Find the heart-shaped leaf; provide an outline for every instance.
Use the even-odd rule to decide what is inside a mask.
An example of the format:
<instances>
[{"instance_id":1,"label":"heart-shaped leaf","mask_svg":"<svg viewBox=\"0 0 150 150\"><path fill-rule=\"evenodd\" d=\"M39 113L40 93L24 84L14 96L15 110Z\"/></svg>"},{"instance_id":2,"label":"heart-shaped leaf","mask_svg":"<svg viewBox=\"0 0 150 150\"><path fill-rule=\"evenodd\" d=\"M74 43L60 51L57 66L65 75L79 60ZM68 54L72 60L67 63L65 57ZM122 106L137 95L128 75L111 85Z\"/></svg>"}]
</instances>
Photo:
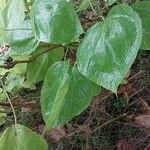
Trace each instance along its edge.
<instances>
[{"instance_id":1,"label":"heart-shaped leaf","mask_svg":"<svg viewBox=\"0 0 150 150\"><path fill-rule=\"evenodd\" d=\"M82 33L82 28L75 10L73 6L70 2L68 2L65 0L35 0L35 1L32 7L31 15L33 22L33 26L34 32L38 40L45 42L52 43L62 43L64 44L69 43L78 39L79 35Z\"/></svg>"},{"instance_id":2,"label":"heart-shaped leaf","mask_svg":"<svg viewBox=\"0 0 150 150\"><path fill-rule=\"evenodd\" d=\"M72 69L69 63L67 62L60 62L56 63L52 66L51 67L48 72L42 89L41 98L41 104L43 117L47 127L50 128L54 128L64 124L68 121L69 121L75 116L79 114L84 110L85 110L91 101L92 97L93 96L97 95L100 91L100 87L80 74L76 68Z\"/></svg>"},{"instance_id":3,"label":"heart-shaped leaf","mask_svg":"<svg viewBox=\"0 0 150 150\"><path fill-rule=\"evenodd\" d=\"M99 85L116 93L118 85L119 85L127 73L132 64L135 59L141 43L142 35L142 28L141 21L137 13L130 7L124 4L122 4L113 8L104 22L100 22L94 25L88 32L83 41L79 47L77 54L77 62L79 71L85 76Z\"/></svg>"}]
</instances>

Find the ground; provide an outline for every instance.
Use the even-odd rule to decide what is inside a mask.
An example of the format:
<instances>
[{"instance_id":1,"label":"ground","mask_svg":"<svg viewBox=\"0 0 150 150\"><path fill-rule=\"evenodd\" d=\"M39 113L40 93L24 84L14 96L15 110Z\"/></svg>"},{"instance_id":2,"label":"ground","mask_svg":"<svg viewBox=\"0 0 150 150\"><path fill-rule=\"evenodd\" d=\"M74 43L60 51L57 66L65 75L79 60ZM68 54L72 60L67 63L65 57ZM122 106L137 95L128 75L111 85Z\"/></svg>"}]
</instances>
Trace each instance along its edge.
<instances>
[{"instance_id":1,"label":"ground","mask_svg":"<svg viewBox=\"0 0 150 150\"><path fill-rule=\"evenodd\" d=\"M118 96L103 88L101 92L98 97L93 97L92 103L90 105L87 109L68 123L62 127L44 132L44 123L41 116L40 105L39 103L40 99L40 93L42 82L36 85L37 89L33 90L22 89L21 91L11 98L13 105L15 108L17 115L18 122L22 124L27 126L33 130L41 134L45 137L49 144L49 149L60 150L127 150L150 150L150 92L150 51L146 51L140 50L135 62L132 66L123 82L118 89ZM79 14L80 17L85 30L94 24L96 20L100 20L103 18L94 16L90 9L88 12ZM13 115L9 104L7 103L0 102L0 104L5 108L8 115L7 118L6 123L0 127L0 131L1 133L14 122ZM67 57L73 65L75 62L75 51L73 48L68 52ZM109 8L104 8L103 15L105 15L105 11Z\"/></svg>"},{"instance_id":2,"label":"ground","mask_svg":"<svg viewBox=\"0 0 150 150\"><path fill-rule=\"evenodd\" d=\"M125 79L124 84L121 85L118 90L118 96L110 92L105 89L102 90L99 96L93 98L91 105L82 113L64 126L54 130L46 131L44 135L48 141L49 145L52 149L65 150L76 150L80 149L93 150L124 150L123 148L131 147L136 150L150 150L150 134L149 130L150 124L147 120L150 119L149 113L150 109L149 107L150 89L150 52L141 50L138 55L136 60ZM21 90L16 96L11 99L16 110L19 123L23 124L29 127L33 130L41 134L43 133L44 127L44 123L41 116L39 100L40 98L40 91L42 83L37 83L37 90L29 91L25 89ZM7 104L8 103L3 103L7 109L7 113L8 115L6 123L0 128L1 132L13 123L13 116L11 110Z\"/></svg>"}]
</instances>

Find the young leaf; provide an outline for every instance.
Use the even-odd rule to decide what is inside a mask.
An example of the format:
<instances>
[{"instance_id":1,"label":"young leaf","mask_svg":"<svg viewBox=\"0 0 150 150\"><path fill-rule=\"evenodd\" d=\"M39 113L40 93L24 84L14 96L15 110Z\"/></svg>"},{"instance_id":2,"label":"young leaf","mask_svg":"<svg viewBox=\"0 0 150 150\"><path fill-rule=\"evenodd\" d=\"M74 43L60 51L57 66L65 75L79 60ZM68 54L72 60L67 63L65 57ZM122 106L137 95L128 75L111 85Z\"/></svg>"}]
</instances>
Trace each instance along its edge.
<instances>
[{"instance_id":1,"label":"young leaf","mask_svg":"<svg viewBox=\"0 0 150 150\"><path fill-rule=\"evenodd\" d=\"M48 150L48 146L46 142L42 137L42 136L34 132L30 129L22 125L19 125L18 123L18 125L7 128L2 135L0 139L0 150Z\"/></svg>"},{"instance_id":2,"label":"young leaf","mask_svg":"<svg viewBox=\"0 0 150 150\"><path fill-rule=\"evenodd\" d=\"M88 32L86 36L83 41L79 47L77 54L77 62L79 71L85 76L99 85L116 93L118 86L127 73L133 62L136 56L140 46L142 37L142 28L141 21L137 13L130 7L124 4L115 7L111 10L105 22L100 22L94 25Z\"/></svg>"},{"instance_id":3,"label":"young leaf","mask_svg":"<svg viewBox=\"0 0 150 150\"><path fill-rule=\"evenodd\" d=\"M68 62L59 62L57 63L56 63L52 66L51 67L48 72L43 86L41 96L41 100L42 114L47 127L50 128L54 128L64 124L68 121L69 121L75 116L79 114L84 110L85 110L91 101L92 97L93 96L97 95L100 91L100 87L89 80L79 73L77 69L75 68L72 69Z\"/></svg>"},{"instance_id":4,"label":"young leaf","mask_svg":"<svg viewBox=\"0 0 150 150\"><path fill-rule=\"evenodd\" d=\"M70 2L68 2L65 0L35 0L35 1L32 8L31 15L33 23L33 29L36 36L38 40L49 43L62 43L64 44L69 43L78 39L79 36L82 32L82 28L77 15L73 6Z\"/></svg>"},{"instance_id":5,"label":"young leaf","mask_svg":"<svg viewBox=\"0 0 150 150\"><path fill-rule=\"evenodd\" d=\"M141 46L140 48L144 50L150 50L150 1L140 1L142 2L135 3L132 5L133 9L138 13L142 21L143 33L142 41Z\"/></svg>"},{"instance_id":6,"label":"young leaf","mask_svg":"<svg viewBox=\"0 0 150 150\"><path fill-rule=\"evenodd\" d=\"M26 70L27 76L27 81L25 82L25 86L29 87L30 86L31 86L37 82L40 81L44 80L48 70L50 66L54 64L55 62L59 61L63 58L64 54L63 48L57 48L59 49L54 49L54 50L47 53L43 55L42 55L39 57L33 62L27 65L27 72Z\"/></svg>"}]
</instances>

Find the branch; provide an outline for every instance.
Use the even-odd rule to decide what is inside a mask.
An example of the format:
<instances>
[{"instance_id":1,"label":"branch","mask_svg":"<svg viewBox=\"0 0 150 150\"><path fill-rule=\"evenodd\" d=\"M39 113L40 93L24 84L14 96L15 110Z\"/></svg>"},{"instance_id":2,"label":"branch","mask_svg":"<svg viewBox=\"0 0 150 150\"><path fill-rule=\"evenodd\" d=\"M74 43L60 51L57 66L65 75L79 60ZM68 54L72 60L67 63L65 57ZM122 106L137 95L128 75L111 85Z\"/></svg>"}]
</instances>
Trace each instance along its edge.
<instances>
[{"instance_id":1,"label":"branch","mask_svg":"<svg viewBox=\"0 0 150 150\"><path fill-rule=\"evenodd\" d=\"M12 102L12 105L15 107L20 108L24 107L25 108L30 108L36 110L34 109L39 109L40 107L40 105L29 102ZM0 102L0 105L4 107L10 107L10 103L4 102Z\"/></svg>"},{"instance_id":2,"label":"branch","mask_svg":"<svg viewBox=\"0 0 150 150\"><path fill-rule=\"evenodd\" d=\"M26 60L16 61L7 62L3 65L0 65L0 68L9 69L13 68L15 65L23 63L30 63L34 61L35 59L44 54L56 48L63 47L64 47L64 46L60 44L58 45L54 45L47 49L38 53L32 55L30 59Z\"/></svg>"}]
</instances>

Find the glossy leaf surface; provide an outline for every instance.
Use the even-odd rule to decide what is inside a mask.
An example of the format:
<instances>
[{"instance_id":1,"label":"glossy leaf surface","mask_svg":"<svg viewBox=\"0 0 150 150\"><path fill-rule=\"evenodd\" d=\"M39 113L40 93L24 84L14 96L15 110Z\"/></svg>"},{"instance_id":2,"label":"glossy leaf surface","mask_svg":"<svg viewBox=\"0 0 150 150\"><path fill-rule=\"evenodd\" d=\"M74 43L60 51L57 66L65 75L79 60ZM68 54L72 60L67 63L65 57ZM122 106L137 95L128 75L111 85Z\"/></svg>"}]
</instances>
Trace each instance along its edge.
<instances>
[{"instance_id":1,"label":"glossy leaf surface","mask_svg":"<svg viewBox=\"0 0 150 150\"><path fill-rule=\"evenodd\" d=\"M34 132L30 129L22 125L15 125L17 126L13 126L6 129L2 135L0 139L0 149L3 150L48 150L48 147L46 142L42 137L42 136Z\"/></svg>"},{"instance_id":2,"label":"glossy leaf surface","mask_svg":"<svg viewBox=\"0 0 150 150\"><path fill-rule=\"evenodd\" d=\"M33 22L33 26L34 32L38 40L45 42L52 43L61 43L65 44L66 43L71 43L69 42L74 41L78 38L82 31L82 28L77 15L73 6L70 2L68 2L65 0L35 0L35 1L32 8L31 15Z\"/></svg>"},{"instance_id":3,"label":"glossy leaf surface","mask_svg":"<svg viewBox=\"0 0 150 150\"><path fill-rule=\"evenodd\" d=\"M79 71L85 76L99 85L116 93L118 86L127 73L133 62L136 56L140 46L142 37L142 28L141 21L139 17L135 11L130 7L124 4L123 5L119 5L113 8L110 12L105 22L100 22L94 25L88 32L83 41L79 47L77 54L77 62Z\"/></svg>"},{"instance_id":4,"label":"glossy leaf surface","mask_svg":"<svg viewBox=\"0 0 150 150\"><path fill-rule=\"evenodd\" d=\"M75 68L72 69L68 62L58 62L53 65L49 70L46 77L42 90L41 97L41 104L43 117L47 127L50 128L54 128L64 124L68 121L69 121L75 116L81 113L89 104L91 102L92 96L98 95L100 91L100 87L89 80L79 73L77 69Z\"/></svg>"},{"instance_id":5,"label":"glossy leaf surface","mask_svg":"<svg viewBox=\"0 0 150 150\"><path fill-rule=\"evenodd\" d=\"M138 13L142 21L143 34L142 43L140 48L146 50L150 50L150 1L141 1L143 2L134 3L132 6L134 10Z\"/></svg>"}]
</instances>

